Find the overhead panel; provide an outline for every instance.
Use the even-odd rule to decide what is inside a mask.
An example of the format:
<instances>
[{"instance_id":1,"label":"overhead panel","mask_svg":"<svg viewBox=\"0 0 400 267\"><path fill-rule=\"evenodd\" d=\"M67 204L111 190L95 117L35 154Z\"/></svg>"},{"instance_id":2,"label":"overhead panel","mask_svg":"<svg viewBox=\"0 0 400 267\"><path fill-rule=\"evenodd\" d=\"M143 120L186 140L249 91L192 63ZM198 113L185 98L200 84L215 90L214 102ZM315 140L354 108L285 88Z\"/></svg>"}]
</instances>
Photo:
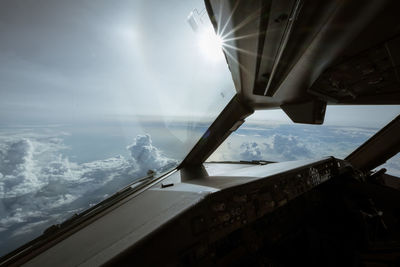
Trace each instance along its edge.
<instances>
[{"instance_id":1,"label":"overhead panel","mask_svg":"<svg viewBox=\"0 0 400 267\"><path fill-rule=\"evenodd\" d=\"M345 58L339 63L330 68L322 74L309 90L310 93L332 102L351 104L400 104L400 35L393 39L389 40L349 58Z\"/></svg>"},{"instance_id":2,"label":"overhead panel","mask_svg":"<svg viewBox=\"0 0 400 267\"><path fill-rule=\"evenodd\" d=\"M271 8L271 15L268 25L265 36L264 46L262 52L262 59L253 92L255 94L273 97L278 90L281 84L286 78L289 73L302 56L321 29L331 17L337 7L337 3L333 1L299 0L286 0L284 1L272 1Z\"/></svg>"}]
</instances>

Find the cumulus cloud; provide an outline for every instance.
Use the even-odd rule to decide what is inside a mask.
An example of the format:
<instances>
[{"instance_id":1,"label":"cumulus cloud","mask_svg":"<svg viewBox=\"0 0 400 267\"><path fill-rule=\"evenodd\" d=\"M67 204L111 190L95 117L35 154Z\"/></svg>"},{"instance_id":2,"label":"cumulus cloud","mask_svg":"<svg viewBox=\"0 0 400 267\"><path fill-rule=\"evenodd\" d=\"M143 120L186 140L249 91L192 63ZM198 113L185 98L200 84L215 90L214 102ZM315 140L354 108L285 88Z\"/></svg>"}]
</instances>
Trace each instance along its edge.
<instances>
[{"instance_id":1,"label":"cumulus cloud","mask_svg":"<svg viewBox=\"0 0 400 267\"><path fill-rule=\"evenodd\" d=\"M4 198L4 197L20 195L36 189L40 186L40 182L37 177L35 171L35 164L33 160L34 145L32 143L29 139L22 139L14 142L10 142L6 148L0 152L0 171L1 175L0 186L0 198Z\"/></svg>"},{"instance_id":2,"label":"cumulus cloud","mask_svg":"<svg viewBox=\"0 0 400 267\"><path fill-rule=\"evenodd\" d=\"M113 193L125 185L145 175L150 169L156 172L162 172L176 165L177 161L166 157L159 149L152 145L152 141L149 134L137 136L127 148L131 157L124 157L120 155L102 160L93 161L79 164L71 161L61 153L66 148L61 138L43 135L7 135L0 136L0 240L9 239L16 236L25 235L36 229L54 223L58 223L75 213L87 208L92 204L101 201L104 197ZM3 245L0 241L0 252Z\"/></svg>"},{"instance_id":3,"label":"cumulus cloud","mask_svg":"<svg viewBox=\"0 0 400 267\"><path fill-rule=\"evenodd\" d=\"M378 130L376 129L366 128L323 126L297 125L279 125L272 127L267 126L251 127L244 126L229 137L213 154L209 159L217 161L222 160L234 161L243 160L249 161L254 160L283 161L313 158L318 158L326 156L334 156L343 158L364 142Z\"/></svg>"},{"instance_id":4,"label":"cumulus cloud","mask_svg":"<svg viewBox=\"0 0 400 267\"><path fill-rule=\"evenodd\" d=\"M157 170L164 170L168 169L176 163L176 161L165 157L162 155L161 151L152 145L152 141L150 135L146 134L147 135L138 135L135 139L134 143L126 147L130 153L131 157L137 162L141 169L146 171L151 169L152 170L156 169Z\"/></svg>"},{"instance_id":5,"label":"cumulus cloud","mask_svg":"<svg viewBox=\"0 0 400 267\"><path fill-rule=\"evenodd\" d=\"M284 159L289 160L294 160L304 158L309 158L313 155L311 151L307 148L306 144L300 142L299 138L292 136L287 136L275 135L274 138L273 146L268 149L273 152L275 154L281 155Z\"/></svg>"},{"instance_id":6,"label":"cumulus cloud","mask_svg":"<svg viewBox=\"0 0 400 267\"><path fill-rule=\"evenodd\" d=\"M291 136L287 136L275 134L270 138L270 142L257 141L243 142L240 146L241 151L239 155L241 160L246 160L250 161L252 160L273 159L273 161L281 161L294 160L308 158L313 157L312 152L308 149L306 145L300 142L297 137Z\"/></svg>"},{"instance_id":7,"label":"cumulus cloud","mask_svg":"<svg viewBox=\"0 0 400 267\"><path fill-rule=\"evenodd\" d=\"M261 160L262 158L262 147L256 142L245 142L240 145L240 148L242 149L242 153L241 151L240 155L243 160L250 160L248 161L255 160Z\"/></svg>"}]
</instances>

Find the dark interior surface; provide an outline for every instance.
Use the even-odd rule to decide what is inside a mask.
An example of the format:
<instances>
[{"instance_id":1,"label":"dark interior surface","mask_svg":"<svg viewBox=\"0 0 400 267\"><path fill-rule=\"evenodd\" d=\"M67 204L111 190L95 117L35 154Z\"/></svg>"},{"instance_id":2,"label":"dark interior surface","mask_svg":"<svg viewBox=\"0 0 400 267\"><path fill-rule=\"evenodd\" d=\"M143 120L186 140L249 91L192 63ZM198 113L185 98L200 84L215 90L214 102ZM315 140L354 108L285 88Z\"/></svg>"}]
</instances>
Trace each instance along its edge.
<instances>
[{"instance_id":1,"label":"dark interior surface","mask_svg":"<svg viewBox=\"0 0 400 267\"><path fill-rule=\"evenodd\" d=\"M255 110L281 107L294 122L320 124L324 121L317 115L313 120L312 115L316 110L303 108L320 104L400 104L399 87L400 83L399 68L399 47L400 25L398 13L400 6L399 1L387 0L377 1L371 0L363 1L359 0L345 1L290 0L274 1L267 0L245 1L228 0L222 1L207 0L208 11L217 33L228 37L224 49L237 92L243 102ZM289 112L301 104L301 111Z\"/></svg>"},{"instance_id":2,"label":"dark interior surface","mask_svg":"<svg viewBox=\"0 0 400 267\"><path fill-rule=\"evenodd\" d=\"M327 161L320 165L287 174L278 178L258 181L210 195L207 199L193 207L137 245L110 261L107 265L112 266L116 265L199 266L398 266L400 262L400 206L400 195L398 191L377 182L376 177L366 176L344 163L341 167L327 167L332 176L328 179L323 178L312 184L312 169L319 170L314 173L325 173L324 165L328 166L333 161ZM301 175L307 178L301 182ZM292 183L296 176L298 183Z\"/></svg>"}]
</instances>

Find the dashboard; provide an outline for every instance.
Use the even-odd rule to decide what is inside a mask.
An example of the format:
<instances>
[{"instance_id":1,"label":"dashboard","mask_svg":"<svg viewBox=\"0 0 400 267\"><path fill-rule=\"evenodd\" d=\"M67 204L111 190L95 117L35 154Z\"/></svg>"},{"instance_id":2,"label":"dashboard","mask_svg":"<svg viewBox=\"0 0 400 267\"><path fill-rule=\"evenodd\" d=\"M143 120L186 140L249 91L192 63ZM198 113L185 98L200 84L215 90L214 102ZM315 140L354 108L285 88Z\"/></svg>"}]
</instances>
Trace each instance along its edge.
<instances>
[{"instance_id":1,"label":"dashboard","mask_svg":"<svg viewBox=\"0 0 400 267\"><path fill-rule=\"evenodd\" d=\"M213 194L208 195L202 202L197 205L195 209L189 213L191 229L190 235L193 237L201 236L211 242L218 240L233 231L264 216L285 205L290 201L307 192L335 176L337 174L338 162L331 158L325 160L314 162L267 177L265 177L234 186L225 188ZM268 166L264 166L263 169L268 169Z\"/></svg>"},{"instance_id":2,"label":"dashboard","mask_svg":"<svg viewBox=\"0 0 400 267\"><path fill-rule=\"evenodd\" d=\"M78 229L72 230L58 240L53 241L32 253L30 258L25 258L24 266L64 266L79 265L83 266L124 264L128 265L133 262L139 265L182 265L198 263L211 264L221 258L216 251L218 244L231 235L253 224L266 216L278 222L285 217L281 214L274 219L272 215L278 212L282 213L283 208L290 207L293 200L300 199L317 187L336 177L341 169L345 168L345 162L330 157L318 160L305 160L289 162L264 164L234 163L205 163L201 167L189 170L179 170L168 175L154 184L138 193L125 198ZM271 234L270 240L274 239Z\"/></svg>"}]
</instances>

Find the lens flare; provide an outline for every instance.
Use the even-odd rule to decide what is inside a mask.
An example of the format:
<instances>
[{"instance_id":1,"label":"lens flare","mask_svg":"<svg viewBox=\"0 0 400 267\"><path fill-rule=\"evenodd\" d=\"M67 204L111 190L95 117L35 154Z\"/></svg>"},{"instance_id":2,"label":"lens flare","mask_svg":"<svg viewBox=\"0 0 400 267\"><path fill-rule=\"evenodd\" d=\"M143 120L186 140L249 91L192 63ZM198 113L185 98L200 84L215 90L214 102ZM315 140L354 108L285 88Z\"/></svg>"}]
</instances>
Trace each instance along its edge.
<instances>
[{"instance_id":1,"label":"lens flare","mask_svg":"<svg viewBox=\"0 0 400 267\"><path fill-rule=\"evenodd\" d=\"M198 44L201 52L206 59L214 61L218 61L224 58L222 50L223 48L223 41L221 37L215 34L212 28L205 28L207 29L203 29L199 32L198 39L199 37Z\"/></svg>"}]
</instances>

